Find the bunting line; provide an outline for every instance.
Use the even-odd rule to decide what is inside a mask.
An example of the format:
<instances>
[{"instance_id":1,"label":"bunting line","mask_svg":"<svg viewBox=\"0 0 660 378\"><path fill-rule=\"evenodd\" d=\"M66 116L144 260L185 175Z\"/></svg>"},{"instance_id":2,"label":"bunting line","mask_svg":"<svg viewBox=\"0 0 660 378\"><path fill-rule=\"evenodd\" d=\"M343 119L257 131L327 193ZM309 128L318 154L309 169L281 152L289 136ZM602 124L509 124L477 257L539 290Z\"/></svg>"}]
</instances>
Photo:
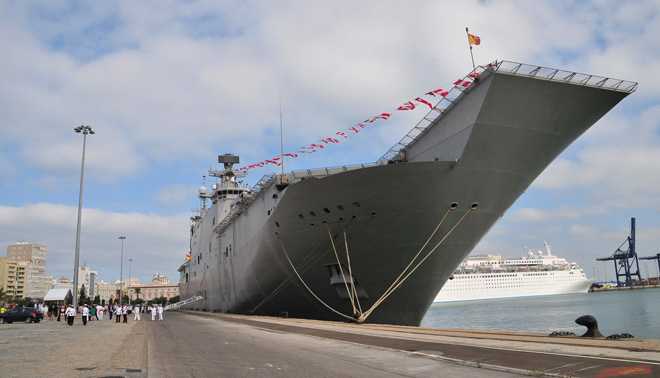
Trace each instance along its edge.
<instances>
[{"instance_id":1,"label":"bunting line","mask_svg":"<svg viewBox=\"0 0 660 378\"><path fill-rule=\"evenodd\" d=\"M310 154L322 150L331 145L341 143L343 139L349 139L349 135L358 134L368 125L380 120L387 121L393 114L384 112L374 117L368 119L346 129L335 133L332 137L323 138L311 144L299 148L295 151L291 153L285 153L282 155L293 158L297 158L302 154ZM420 96L397 107L394 111L404 111L413 110L420 105L426 105L432 110L436 107L429 101ZM272 164L280 167L282 163L282 156L278 156L273 158L264 160L260 162L235 169L237 171L243 171ZM440 88L426 93L424 95L437 99L438 95L442 99L448 95L451 90L445 90ZM460 79L453 83L454 87L459 87L466 88L473 82L465 79ZM470 79L477 79L480 74L473 72L467 77Z\"/></svg>"}]
</instances>

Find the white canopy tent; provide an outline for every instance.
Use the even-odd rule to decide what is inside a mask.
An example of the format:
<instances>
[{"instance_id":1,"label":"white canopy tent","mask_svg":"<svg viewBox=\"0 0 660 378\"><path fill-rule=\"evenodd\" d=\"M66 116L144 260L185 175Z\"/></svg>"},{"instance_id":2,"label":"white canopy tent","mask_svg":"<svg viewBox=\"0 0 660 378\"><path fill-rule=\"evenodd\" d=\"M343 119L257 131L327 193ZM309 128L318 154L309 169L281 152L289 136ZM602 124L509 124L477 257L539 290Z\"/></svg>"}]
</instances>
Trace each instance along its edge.
<instances>
[{"instance_id":1,"label":"white canopy tent","mask_svg":"<svg viewBox=\"0 0 660 378\"><path fill-rule=\"evenodd\" d=\"M71 289L65 288L60 288L58 289L50 289L46 294L44 298L44 302L60 302L71 301L73 297L72 294Z\"/></svg>"}]
</instances>

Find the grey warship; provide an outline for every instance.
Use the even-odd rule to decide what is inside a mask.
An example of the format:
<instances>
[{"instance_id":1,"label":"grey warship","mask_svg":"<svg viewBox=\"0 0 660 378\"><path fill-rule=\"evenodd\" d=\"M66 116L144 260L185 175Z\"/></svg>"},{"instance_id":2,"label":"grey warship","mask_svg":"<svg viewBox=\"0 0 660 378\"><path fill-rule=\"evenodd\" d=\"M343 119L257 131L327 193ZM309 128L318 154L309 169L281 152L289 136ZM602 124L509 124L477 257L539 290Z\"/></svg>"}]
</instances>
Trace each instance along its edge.
<instances>
[{"instance_id":1,"label":"grey warship","mask_svg":"<svg viewBox=\"0 0 660 378\"><path fill-rule=\"evenodd\" d=\"M218 156L223 168L209 172L220 180L210 190L201 186L199 196L204 204L192 220L190 239L190 259L179 268L181 298L201 296L201 300L183 306L188 309L217 312L418 326L444 283L475 246L551 162L575 140L636 88L638 83L512 62L500 61L476 68L464 78L471 85L454 87L406 136L375 163L306 170L266 176L252 189L238 184L237 156L227 154Z\"/></svg>"}]
</instances>

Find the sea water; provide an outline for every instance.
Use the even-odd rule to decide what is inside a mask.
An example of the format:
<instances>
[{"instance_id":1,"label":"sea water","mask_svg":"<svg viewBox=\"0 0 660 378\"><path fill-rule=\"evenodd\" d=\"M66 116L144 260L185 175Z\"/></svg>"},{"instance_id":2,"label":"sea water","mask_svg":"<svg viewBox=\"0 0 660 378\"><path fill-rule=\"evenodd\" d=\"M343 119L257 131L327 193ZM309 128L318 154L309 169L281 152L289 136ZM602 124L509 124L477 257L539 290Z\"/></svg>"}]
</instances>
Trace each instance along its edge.
<instances>
[{"instance_id":1,"label":"sea water","mask_svg":"<svg viewBox=\"0 0 660 378\"><path fill-rule=\"evenodd\" d=\"M450 329L464 329L549 334L555 331L569 331L581 336L586 331L586 327L575 324L575 319L583 315L592 315L597 319L600 332L605 336L615 334L628 333L637 338L660 339L660 288L599 292L593 293L476 301L432 304L421 325L423 327Z\"/></svg>"}]
</instances>

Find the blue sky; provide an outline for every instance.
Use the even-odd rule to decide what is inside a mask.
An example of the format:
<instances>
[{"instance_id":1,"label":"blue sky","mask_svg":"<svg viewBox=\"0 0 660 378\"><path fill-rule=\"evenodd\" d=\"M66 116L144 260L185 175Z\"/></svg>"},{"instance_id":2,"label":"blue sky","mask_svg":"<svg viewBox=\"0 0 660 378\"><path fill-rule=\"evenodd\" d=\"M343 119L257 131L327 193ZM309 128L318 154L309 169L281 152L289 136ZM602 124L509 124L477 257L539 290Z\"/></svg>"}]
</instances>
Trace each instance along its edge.
<instances>
[{"instance_id":1,"label":"blue sky","mask_svg":"<svg viewBox=\"0 0 660 378\"><path fill-rule=\"evenodd\" d=\"M464 27L482 38L473 51L477 65L502 59L639 82L639 88L570 147L536 181L476 248L474 253L496 253L517 258L527 247L540 250L547 239L556 254L578 262L588 274L603 277L604 266L594 258L609 255L627 238L631 216L637 218L637 252L643 256L660 253L660 76L660 5L653 1L462 1L331 1L156 1L146 2L0 1L0 188L0 246L21 240L48 245L47 274L71 276L75 244L82 138L72 128L88 124L97 132L87 139L83 220L80 261L97 270L104 281L119 279L120 236L124 235L124 276L131 257L132 275L146 282L157 271L178 282L177 270L187 251L191 210L200 206L195 193L220 153L235 153L246 166L279 154L280 97L283 115L285 148L288 152L315 142L464 76L472 69ZM325 151L285 161L286 170L375 162L426 114L421 110L395 115ZM244 182L254 185L262 175L275 172L273 165L252 171ZM613 266L607 264L608 278L613 278Z\"/></svg>"}]
</instances>

